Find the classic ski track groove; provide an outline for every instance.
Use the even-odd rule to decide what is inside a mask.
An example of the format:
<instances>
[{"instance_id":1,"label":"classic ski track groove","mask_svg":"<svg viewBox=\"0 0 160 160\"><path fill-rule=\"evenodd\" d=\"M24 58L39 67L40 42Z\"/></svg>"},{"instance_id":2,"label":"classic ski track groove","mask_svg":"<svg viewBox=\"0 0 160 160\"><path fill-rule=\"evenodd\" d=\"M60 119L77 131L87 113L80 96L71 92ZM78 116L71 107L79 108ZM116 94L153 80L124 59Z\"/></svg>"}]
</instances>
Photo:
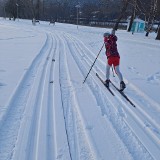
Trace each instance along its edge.
<instances>
[{"instance_id":1,"label":"classic ski track groove","mask_svg":"<svg viewBox=\"0 0 160 160\"><path fill-rule=\"evenodd\" d=\"M62 39L59 37L61 41L63 44L62 43L63 49L63 51L59 53L59 79L61 94L62 107L64 120L65 126L65 130L67 138L68 149L69 149L70 160L72 160L73 155L70 142L70 136L69 129L67 121L69 118L66 116L68 116L65 105L64 98L65 100L64 95L65 97L64 93L65 94L63 90L63 88L66 86L62 86L63 84L63 79L62 81L63 75L62 73L64 72L64 74L66 70L67 74L66 76L68 76L68 72L67 68L66 61L63 61L62 63L61 57L64 56L62 57L66 59L65 54L65 47L66 47L64 43L63 39ZM73 125L72 129L75 130L75 126L74 126L75 124L73 122ZM76 121L72 118L74 117L70 118L74 120L72 121L74 122ZM76 146L75 151L77 148ZM75 136L74 139L75 141ZM68 80L68 77L67 78Z\"/></svg>"},{"instance_id":2,"label":"classic ski track groove","mask_svg":"<svg viewBox=\"0 0 160 160\"><path fill-rule=\"evenodd\" d=\"M83 144L79 144L79 134L78 128L82 128L81 138L86 143L85 146L88 152L86 156L91 160L96 158L93 158L96 151L93 151L91 146L90 145L90 141L89 141L87 133L85 131L85 127L82 123L83 119L79 110L79 105L76 99L76 95L72 93L72 90L74 90L74 87L71 80L70 73L68 66L67 54L71 54L71 51L67 41L66 42L65 37L64 35L64 39L62 39L63 35L60 36L62 37L59 36L61 40L63 46L63 50L60 54L60 72L59 70L60 76L61 91L63 102L63 110L64 118L66 125L66 131L68 139L68 143L70 151L70 156L71 160L81 160L80 156L81 157L83 153L80 152L80 145L85 145ZM71 143L71 138L73 138L74 136L74 142ZM67 107L71 107L68 110L71 110L69 111L68 111L67 112ZM70 112L71 116L72 117L69 117L69 113ZM64 100L65 100L70 104L65 104L67 103ZM72 126L72 128L70 122L73 123ZM69 95L66 97L65 98L66 95L65 94ZM64 75L65 72L65 77Z\"/></svg>"},{"instance_id":3,"label":"classic ski track groove","mask_svg":"<svg viewBox=\"0 0 160 160\"><path fill-rule=\"evenodd\" d=\"M55 64L52 60L59 51L58 45L59 47L58 41L62 42L63 49L59 54L59 67L61 95L65 101L66 99L65 95L67 92L63 89L68 87L70 92L75 89L72 83L68 64L66 48L69 53L70 53L83 76L85 77L88 70L94 60L95 56L85 45L83 42L67 33L61 32L60 35L65 39L62 39L57 33L46 32L46 41L39 53L33 61L28 70L17 87L15 92L10 101L8 109L3 117L0 126L0 146L6 146L10 150L6 153L2 150L6 148L0 149L1 159L32 160L38 160L45 152L43 159L51 160L56 159L55 155L57 151L55 142L56 140L54 133L56 133L54 114L55 114L53 106L54 100L54 84L49 82L54 82L54 70ZM136 109L130 107L128 103L112 88L117 98L113 98L112 95L106 94L107 91L103 85L96 83L97 79L94 73L98 72L104 73L103 69L105 64L100 60L98 60L96 69L93 69L86 83L87 86L91 91L98 103L100 103L102 112L106 115L106 120L111 122L115 130L116 133L127 147L130 153L134 152L131 145L136 146L137 145L141 147L140 152L149 159L152 159L152 152L148 154L148 150L160 149L160 135L154 133L154 129L160 130L160 126L148 113L143 110L140 102L135 102L137 107ZM95 154L88 136L86 132L83 120L76 97L76 94L72 94L66 101L70 102L69 106L70 111L68 111L66 102L63 102L63 111L65 127L67 136L68 148L71 160L82 160L79 158L80 150L78 140L78 127L82 128L83 132L82 138L87 141L86 146L91 157L96 157L96 152ZM150 137L153 141L153 146L158 146L152 149L139 140L139 136L127 120L122 110L117 107L122 107L129 114L133 122L134 118L140 127L145 129L147 137ZM153 128L146 127L143 120L143 116L148 122ZM122 137L128 133L132 140L126 141ZM117 119L120 124L125 124L125 128L117 127ZM147 101L156 111L157 107L151 101ZM45 144L41 144L40 136L43 135ZM64 72L66 72L67 82L63 77ZM53 36L54 36L56 47L53 47ZM74 53L72 47L70 46L69 41L74 45ZM97 99L97 94L101 96L100 100ZM72 143L70 142L71 138L75 141ZM40 129L46 126L46 130ZM63 61L61 55L65 57ZM80 124L75 123L80 120ZM126 133L122 133L124 128ZM111 115L107 114L110 110ZM74 154L73 146L76 151ZM94 89L95 85L98 90ZM70 126L70 122L72 122L72 126ZM72 132L75 134L73 138ZM136 155L132 158L136 159ZM160 157L155 157L153 158L157 159ZM137 95L140 95L134 90ZM8 133L8 126L10 130ZM111 102L115 100L115 103ZM19 97L18 100L15 98ZM116 103L117 106L113 105ZM44 111L45 117L43 114Z\"/></svg>"},{"instance_id":4,"label":"classic ski track groove","mask_svg":"<svg viewBox=\"0 0 160 160\"><path fill-rule=\"evenodd\" d=\"M138 111L132 109L123 101L122 100L121 96L118 96L119 101L121 101L121 102L126 108L129 112L128 113L137 120L138 123L139 121L139 125L144 128L143 116L145 116L155 128L159 128L159 125L153 120L152 119L148 114L141 109L136 110ZM154 148L157 149L159 148L159 142L160 144L159 138L159 134L158 136L149 128L147 128L147 135L151 138L152 138L154 142L157 147L158 148ZM70 40L72 40L75 46L75 48L78 48L76 49L80 51L78 52L77 53L81 56L82 45L79 44L81 43L76 43L75 39L71 36L68 33L67 36ZM139 135L136 135L136 133L132 128L128 122L124 119L125 122L136 136L139 140ZM151 149L153 151L152 149L147 146L141 142L147 150L148 147L149 151ZM88 64L88 61L85 61L89 67L90 66L92 66ZM140 108L140 105L135 104L139 107L136 108ZM93 69L95 74L96 70L94 69ZM85 49L87 47L82 47ZM95 79L94 77L96 76L91 76ZM90 53L88 52L85 54L88 55L87 53ZM155 157L153 158L157 158L159 157ZM117 92L116 95L118 95ZM150 153L151 155L153 154L151 153ZM82 51L85 52L84 50ZM115 105L114 107L116 108ZM84 58L82 59L84 60ZM91 75L93 75L92 73ZM141 112L138 112L139 111ZM158 153L158 150L157 151Z\"/></svg>"},{"instance_id":5,"label":"classic ski track groove","mask_svg":"<svg viewBox=\"0 0 160 160\"><path fill-rule=\"evenodd\" d=\"M51 78L51 72L53 69L53 64L50 58L54 56L53 47L53 40L52 36L48 32L49 38L48 45L48 49L45 53L46 55L39 69L39 73L37 77L36 78L38 83L34 85L33 93L36 95L32 95L31 94L29 103L31 103L31 106L30 111L26 112L26 114L29 114L33 116L30 118L30 122L28 122L29 125L26 124L27 128L28 126L29 133L27 133L28 135L24 138L27 138L27 141L23 144L21 145L25 145L24 148L26 147L27 148L27 152L25 153L25 157L22 158L23 154L21 155L17 155L19 160L20 159L29 159L38 160L40 155L44 155L41 153L47 152L48 147L51 147L52 152L48 154L52 159L53 157L52 151L54 154L54 145L50 145L51 142L53 144L51 140L49 143L49 137L50 136L46 137L52 131L49 130L54 130L53 129L52 125L50 129L47 126L49 125L49 121L53 119L52 113L52 109L49 104L49 103L44 101L45 96L48 96L48 100L46 101L49 101L49 97L53 94L53 89L49 90L50 87L49 78ZM42 146L40 139L40 134L43 134L45 140L46 146L46 148ZM42 114L47 114L47 110L49 110L50 108L50 116L42 116ZM46 126L47 130L43 130L43 125ZM48 117L48 119L42 118L44 117ZM45 107L44 103L45 103L47 107ZM48 155L47 154L43 154L46 155ZM42 112L45 111L44 113ZM23 126L22 129L23 131Z\"/></svg>"},{"instance_id":6,"label":"classic ski track groove","mask_svg":"<svg viewBox=\"0 0 160 160\"><path fill-rule=\"evenodd\" d=\"M77 50L73 52L74 51L71 52L73 57L74 57L74 58L82 73L84 76L84 70L83 72L82 67L79 66L84 66L79 63L82 63L78 61L79 58L75 56L76 55L72 53L78 53L79 55L79 49L75 49ZM98 102L98 99L96 97L101 97L99 96L94 95L96 94L97 90L92 89L95 87L96 88L95 86L93 87L92 85L96 85L94 84L91 85L90 81L91 81L91 79L90 77L89 85L88 85L91 90L91 91L95 97L97 100ZM136 140L137 142L137 138L134 137L134 135L134 134L131 136L131 140L133 135L134 138L133 139L132 143L133 142ZM100 105L104 105L102 106L101 106L103 111L104 109L105 111L105 103ZM106 97L108 101L109 101L108 97L107 97L103 95L102 101L101 99L100 101L104 102L103 101L103 98ZM111 100L110 102L112 106L112 108L115 107L112 103ZM143 151L144 151L144 147L141 145ZM131 147L129 146L128 145L130 145L128 142L127 146L127 147ZM111 121L112 125L116 125L114 124L115 122L113 124L113 120L112 123ZM106 90L105 88L104 93L105 95ZM100 94L101 96L101 93L97 93ZM121 128L120 128L118 129L123 129ZM128 126L127 123L126 125ZM113 116L112 118L114 118ZM119 136L121 136L120 134ZM132 152L131 150L130 152ZM146 156L148 156L147 154Z\"/></svg>"},{"instance_id":7,"label":"classic ski track groove","mask_svg":"<svg viewBox=\"0 0 160 160\"><path fill-rule=\"evenodd\" d=\"M24 129L22 125L23 123L23 118L27 115L25 115L27 108L28 104L30 104L31 95L31 91L33 90L35 84L36 84L35 80L37 75L41 68L41 64L47 59L50 53L46 55L45 55L48 48L50 44L50 39L49 34L46 33L46 37L47 37L46 41L44 45L39 53L33 61L31 65L21 81L17 89L10 102L10 106L3 120L3 123L0 130L1 131L0 134L1 134L0 138L4 140L3 141L0 141L0 144L2 142L5 147L5 142L7 147L7 144L11 151L7 152L9 153L9 155L2 150L1 152L4 157L3 159L11 159L16 156L19 157L18 153L16 153L18 144L23 146L25 144L21 144L20 141L20 139L24 136L19 133L24 133L24 135L25 135L24 131L21 130L25 130ZM11 131L9 132L6 131L6 130L9 126L8 125L12 126L14 128L9 130ZM19 98L20 99L16 99L17 95ZM13 131L14 129L14 137L13 135ZM9 135L10 139L7 138ZM5 126L7 125L8 127Z\"/></svg>"},{"instance_id":8,"label":"classic ski track groove","mask_svg":"<svg viewBox=\"0 0 160 160\"><path fill-rule=\"evenodd\" d=\"M160 130L160 127L158 123L156 122L155 121L152 116L151 118L150 115L143 110L141 106L141 104L138 104L135 102L138 107L137 106L138 110L142 113L140 114L144 114L140 116L144 117L143 116L147 117L147 118L151 123L152 121L152 125L155 127L153 128L158 128L156 129ZM158 107L154 105L154 102L147 102L149 103L154 106L155 106L155 111L157 108ZM87 56L87 61L85 60L87 64L88 62L88 54L84 55ZM101 72L102 74L102 70L101 69L97 69ZM75 43L75 40L71 37L72 41L73 39ZM81 50L82 52L82 47L79 47ZM95 72L97 71L93 68L93 69ZM79 44L80 43L77 43L77 47ZM90 61L91 63L94 61ZM83 52L85 52L84 49ZM90 53L90 52L88 49L89 53ZM113 89L115 90L114 87ZM120 95L119 92L118 94ZM85 47L86 49L86 46ZM104 74L103 75L104 77Z\"/></svg>"}]
</instances>

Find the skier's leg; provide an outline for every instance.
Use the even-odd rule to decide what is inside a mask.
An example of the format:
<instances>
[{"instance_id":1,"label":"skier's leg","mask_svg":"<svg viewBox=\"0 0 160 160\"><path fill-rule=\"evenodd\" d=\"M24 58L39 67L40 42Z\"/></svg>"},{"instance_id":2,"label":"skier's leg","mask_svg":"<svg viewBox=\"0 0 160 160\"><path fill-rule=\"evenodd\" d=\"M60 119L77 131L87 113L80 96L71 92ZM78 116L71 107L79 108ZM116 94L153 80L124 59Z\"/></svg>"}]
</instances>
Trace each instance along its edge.
<instances>
[{"instance_id":1,"label":"skier's leg","mask_svg":"<svg viewBox=\"0 0 160 160\"><path fill-rule=\"evenodd\" d=\"M125 83L124 83L122 75L119 69L119 65L114 67L116 68L115 69L120 81L120 90L123 91L126 87Z\"/></svg>"},{"instance_id":2,"label":"skier's leg","mask_svg":"<svg viewBox=\"0 0 160 160\"><path fill-rule=\"evenodd\" d=\"M109 78L110 74L110 67L112 67L108 64L107 63L106 70L106 79L105 83L106 87L109 87L109 82L110 82Z\"/></svg>"},{"instance_id":3,"label":"skier's leg","mask_svg":"<svg viewBox=\"0 0 160 160\"><path fill-rule=\"evenodd\" d=\"M110 67L112 67L108 64L107 63L106 70L106 80L109 80L110 72Z\"/></svg>"},{"instance_id":4,"label":"skier's leg","mask_svg":"<svg viewBox=\"0 0 160 160\"><path fill-rule=\"evenodd\" d=\"M122 80L123 82L123 78L121 73L119 69L119 65L115 66L115 71L121 83Z\"/></svg>"}]
</instances>

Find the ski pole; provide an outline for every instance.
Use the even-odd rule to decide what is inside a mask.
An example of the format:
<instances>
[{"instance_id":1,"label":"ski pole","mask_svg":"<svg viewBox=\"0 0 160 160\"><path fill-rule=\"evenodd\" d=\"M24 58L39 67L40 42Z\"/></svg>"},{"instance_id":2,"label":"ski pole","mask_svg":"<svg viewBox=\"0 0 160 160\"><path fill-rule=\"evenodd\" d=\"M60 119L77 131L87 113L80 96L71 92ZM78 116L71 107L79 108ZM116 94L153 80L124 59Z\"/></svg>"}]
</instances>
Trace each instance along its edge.
<instances>
[{"instance_id":1,"label":"ski pole","mask_svg":"<svg viewBox=\"0 0 160 160\"><path fill-rule=\"evenodd\" d=\"M84 84L91 70L95 63L97 59L100 54L101 50L102 50L105 43L104 42L98 54L91 67L88 73L83 82L83 84Z\"/></svg>"}]
</instances>

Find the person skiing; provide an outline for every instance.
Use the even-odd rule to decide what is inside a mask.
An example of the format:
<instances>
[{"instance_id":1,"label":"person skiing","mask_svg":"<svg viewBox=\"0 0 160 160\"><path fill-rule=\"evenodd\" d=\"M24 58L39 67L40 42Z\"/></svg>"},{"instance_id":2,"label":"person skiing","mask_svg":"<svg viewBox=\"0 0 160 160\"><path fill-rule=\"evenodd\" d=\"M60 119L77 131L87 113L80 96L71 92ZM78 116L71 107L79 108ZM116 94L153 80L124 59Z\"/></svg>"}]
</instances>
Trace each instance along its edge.
<instances>
[{"instance_id":1,"label":"person skiing","mask_svg":"<svg viewBox=\"0 0 160 160\"><path fill-rule=\"evenodd\" d=\"M120 71L119 67L120 61L120 57L117 47L117 42L116 44L117 38L117 36L116 36L114 31L112 31L112 33L107 32L103 34L104 38L105 47L106 49L106 53L105 51L107 58L106 75L106 79L105 83L106 87L109 87L109 81L110 83L109 77L110 73L110 69L112 66L113 64L114 68L114 69L120 81L120 91L123 91L126 87L126 86L123 80L123 77Z\"/></svg>"}]
</instances>

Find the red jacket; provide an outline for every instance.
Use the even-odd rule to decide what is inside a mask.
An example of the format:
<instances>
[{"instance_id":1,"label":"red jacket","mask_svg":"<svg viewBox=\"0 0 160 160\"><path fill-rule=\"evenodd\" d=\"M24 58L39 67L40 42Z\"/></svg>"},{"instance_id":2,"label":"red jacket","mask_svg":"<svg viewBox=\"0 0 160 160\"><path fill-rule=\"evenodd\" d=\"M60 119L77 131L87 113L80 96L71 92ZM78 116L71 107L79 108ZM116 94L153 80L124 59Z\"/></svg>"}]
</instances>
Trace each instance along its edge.
<instances>
[{"instance_id":1,"label":"red jacket","mask_svg":"<svg viewBox=\"0 0 160 160\"><path fill-rule=\"evenodd\" d=\"M107 58L112 57L120 57L120 56L117 49L117 45L116 40L117 42L117 36L116 36L112 34L107 37L104 37L104 41L106 49L106 54Z\"/></svg>"}]
</instances>

